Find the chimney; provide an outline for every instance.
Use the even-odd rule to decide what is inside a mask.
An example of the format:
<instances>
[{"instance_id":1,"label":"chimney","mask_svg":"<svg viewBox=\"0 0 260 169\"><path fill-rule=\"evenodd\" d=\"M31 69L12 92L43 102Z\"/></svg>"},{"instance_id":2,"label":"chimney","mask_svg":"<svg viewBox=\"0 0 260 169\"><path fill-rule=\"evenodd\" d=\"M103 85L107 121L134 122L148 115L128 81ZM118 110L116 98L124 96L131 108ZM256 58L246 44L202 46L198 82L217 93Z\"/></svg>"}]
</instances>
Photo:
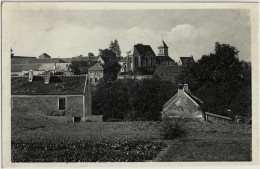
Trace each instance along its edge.
<instances>
[{"instance_id":1,"label":"chimney","mask_svg":"<svg viewBox=\"0 0 260 169\"><path fill-rule=\"evenodd\" d=\"M45 84L49 84L51 75L51 72L47 70L45 72L45 78L44 82Z\"/></svg>"},{"instance_id":2,"label":"chimney","mask_svg":"<svg viewBox=\"0 0 260 169\"><path fill-rule=\"evenodd\" d=\"M33 70L29 70L29 75L28 82L32 82L33 80Z\"/></svg>"},{"instance_id":3,"label":"chimney","mask_svg":"<svg viewBox=\"0 0 260 169\"><path fill-rule=\"evenodd\" d=\"M180 84L178 86L178 92L179 94L182 90L183 92L183 86L184 85Z\"/></svg>"},{"instance_id":4,"label":"chimney","mask_svg":"<svg viewBox=\"0 0 260 169\"><path fill-rule=\"evenodd\" d=\"M191 93L189 91L188 84L184 84L184 88L183 88L185 92L186 90L186 93Z\"/></svg>"}]
</instances>

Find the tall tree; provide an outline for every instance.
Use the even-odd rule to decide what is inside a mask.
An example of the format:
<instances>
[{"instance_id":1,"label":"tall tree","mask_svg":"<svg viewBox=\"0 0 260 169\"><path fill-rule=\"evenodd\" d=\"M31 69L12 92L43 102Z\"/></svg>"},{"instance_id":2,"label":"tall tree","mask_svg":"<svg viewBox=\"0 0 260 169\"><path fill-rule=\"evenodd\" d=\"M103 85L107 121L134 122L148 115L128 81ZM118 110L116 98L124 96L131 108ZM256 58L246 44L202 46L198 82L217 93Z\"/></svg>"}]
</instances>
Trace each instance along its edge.
<instances>
[{"instance_id":1,"label":"tall tree","mask_svg":"<svg viewBox=\"0 0 260 169\"><path fill-rule=\"evenodd\" d=\"M109 49L115 53L116 55L116 57L121 57L121 50L117 39L115 39L114 42L112 40L110 43Z\"/></svg>"},{"instance_id":2,"label":"tall tree","mask_svg":"<svg viewBox=\"0 0 260 169\"><path fill-rule=\"evenodd\" d=\"M95 55L91 52L89 52L88 55L88 57L93 57Z\"/></svg>"}]
</instances>

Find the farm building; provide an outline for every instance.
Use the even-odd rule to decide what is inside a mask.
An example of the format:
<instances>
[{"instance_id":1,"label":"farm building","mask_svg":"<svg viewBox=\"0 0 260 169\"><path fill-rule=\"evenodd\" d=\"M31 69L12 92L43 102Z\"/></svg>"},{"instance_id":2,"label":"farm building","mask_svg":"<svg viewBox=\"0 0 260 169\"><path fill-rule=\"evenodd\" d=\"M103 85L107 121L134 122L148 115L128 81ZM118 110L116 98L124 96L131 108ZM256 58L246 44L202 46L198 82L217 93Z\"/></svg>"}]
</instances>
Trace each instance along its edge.
<instances>
[{"instance_id":1,"label":"farm building","mask_svg":"<svg viewBox=\"0 0 260 169\"><path fill-rule=\"evenodd\" d=\"M104 76L104 70L103 65L99 62L97 62L97 63L90 68L89 68L88 72L89 82L95 85L97 84L98 80L102 79Z\"/></svg>"},{"instance_id":2,"label":"farm building","mask_svg":"<svg viewBox=\"0 0 260 169\"><path fill-rule=\"evenodd\" d=\"M40 114L46 116L58 116L64 119L68 122L75 122L84 121L89 118L92 114L91 105L91 92L87 80L87 76L52 76L50 72L47 70L44 76L34 76L33 71L29 71L29 76L15 77L11 77L11 100L12 114L18 111L27 112L33 114Z\"/></svg>"},{"instance_id":3,"label":"farm building","mask_svg":"<svg viewBox=\"0 0 260 169\"><path fill-rule=\"evenodd\" d=\"M178 89L178 93L177 93L168 101L164 104L162 114L162 118L166 116L169 117L182 117L195 118L199 118L203 119L203 115L201 111L199 109L200 106L199 105L203 102L191 94L190 90L188 88L188 84L183 84L185 85L179 85Z\"/></svg>"}]
</instances>

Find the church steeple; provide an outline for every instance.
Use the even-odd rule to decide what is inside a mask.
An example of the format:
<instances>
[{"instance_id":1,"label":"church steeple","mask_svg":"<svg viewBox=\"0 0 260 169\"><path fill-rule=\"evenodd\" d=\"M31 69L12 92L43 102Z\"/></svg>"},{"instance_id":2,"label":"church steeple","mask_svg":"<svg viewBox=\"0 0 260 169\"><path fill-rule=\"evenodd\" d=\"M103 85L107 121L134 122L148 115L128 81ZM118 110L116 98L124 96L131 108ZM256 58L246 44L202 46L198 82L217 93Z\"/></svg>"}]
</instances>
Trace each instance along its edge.
<instances>
[{"instance_id":1,"label":"church steeple","mask_svg":"<svg viewBox=\"0 0 260 169\"><path fill-rule=\"evenodd\" d=\"M158 56L168 56L168 47L164 41L165 40L162 40L162 44L158 47Z\"/></svg>"}]
</instances>

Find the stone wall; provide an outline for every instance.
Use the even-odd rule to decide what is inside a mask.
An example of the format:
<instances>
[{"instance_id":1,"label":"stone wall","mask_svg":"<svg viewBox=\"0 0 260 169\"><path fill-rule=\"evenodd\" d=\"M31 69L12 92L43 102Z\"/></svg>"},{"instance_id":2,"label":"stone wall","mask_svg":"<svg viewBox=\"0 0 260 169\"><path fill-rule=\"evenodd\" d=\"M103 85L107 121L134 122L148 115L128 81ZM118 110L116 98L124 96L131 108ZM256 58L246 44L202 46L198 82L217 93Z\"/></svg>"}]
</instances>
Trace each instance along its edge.
<instances>
[{"instance_id":1,"label":"stone wall","mask_svg":"<svg viewBox=\"0 0 260 169\"><path fill-rule=\"evenodd\" d=\"M57 117L57 115L75 117L82 117L83 115L83 96L62 96L48 97L44 96L22 97L16 97L12 96L13 106L12 111L14 110L21 111L25 111L28 113L38 113L48 115L55 114ZM58 101L59 103L59 97L63 97L67 98L66 105L66 110L64 111L59 110L59 106Z\"/></svg>"}]
</instances>

